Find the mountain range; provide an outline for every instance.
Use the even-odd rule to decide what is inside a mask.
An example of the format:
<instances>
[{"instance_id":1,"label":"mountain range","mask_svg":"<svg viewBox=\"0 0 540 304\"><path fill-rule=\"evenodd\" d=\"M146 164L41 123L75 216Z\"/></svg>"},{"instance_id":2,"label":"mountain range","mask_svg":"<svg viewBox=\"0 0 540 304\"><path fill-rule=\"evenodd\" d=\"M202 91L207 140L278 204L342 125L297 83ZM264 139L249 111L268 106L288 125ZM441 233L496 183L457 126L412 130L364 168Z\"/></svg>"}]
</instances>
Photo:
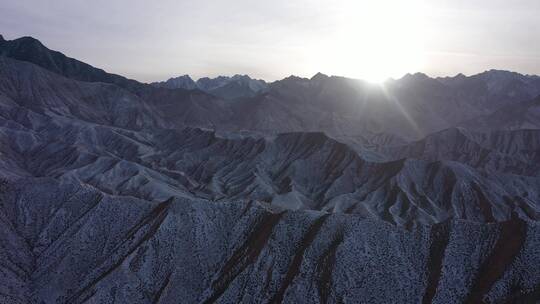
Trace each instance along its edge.
<instances>
[{"instance_id":1,"label":"mountain range","mask_svg":"<svg viewBox=\"0 0 540 304\"><path fill-rule=\"evenodd\" d=\"M228 100L247 97L252 97L265 92L268 90L268 85L265 81L253 79L246 75L240 75L238 74L231 77L225 76L220 76L213 78L206 77L193 81L189 75L185 75L169 79L163 82L156 82L151 84L157 87L161 87L171 89L185 89L189 90L198 89L209 94Z\"/></svg>"},{"instance_id":2,"label":"mountain range","mask_svg":"<svg viewBox=\"0 0 540 304\"><path fill-rule=\"evenodd\" d=\"M192 79L186 75L150 85L110 73L54 51L30 36L8 41L0 37L0 292L1 303L352 303L533 303L540 300L540 121L540 77L493 69L476 75L433 78L417 72L378 86L361 80L317 74L310 78L292 76L270 83L244 76Z\"/></svg>"}]
</instances>

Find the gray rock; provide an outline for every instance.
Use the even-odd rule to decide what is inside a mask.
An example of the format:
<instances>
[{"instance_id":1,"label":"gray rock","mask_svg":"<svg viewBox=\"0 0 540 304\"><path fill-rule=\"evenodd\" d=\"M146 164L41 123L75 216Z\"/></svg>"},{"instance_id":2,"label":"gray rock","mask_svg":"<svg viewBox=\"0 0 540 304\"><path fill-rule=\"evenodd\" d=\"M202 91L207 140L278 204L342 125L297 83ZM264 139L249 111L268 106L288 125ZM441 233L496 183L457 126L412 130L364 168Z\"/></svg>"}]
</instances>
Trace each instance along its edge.
<instances>
[{"instance_id":1,"label":"gray rock","mask_svg":"<svg viewBox=\"0 0 540 304\"><path fill-rule=\"evenodd\" d=\"M0 267L0 298L5 303L78 303L83 302L178 303L234 302L336 303L340 302L399 303L477 303L483 300L494 302L537 299L539 282L540 233L538 223L515 219L495 224L481 224L458 220L406 230L384 222L352 215L299 211L269 211L260 203L243 201L216 203L198 199L172 198L162 202L152 202L104 194L90 186L59 182L49 178L31 178L2 182L1 201L2 226L0 254L4 262Z\"/></svg>"},{"instance_id":2,"label":"gray rock","mask_svg":"<svg viewBox=\"0 0 540 304\"><path fill-rule=\"evenodd\" d=\"M226 100L203 91L154 87L107 73L45 48L37 39L22 38L15 41L0 41L0 286L0 303L420 303L532 303L540 301L540 178L538 174L540 135L537 109L537 77L499 71L443 79L414 74L388 83L385 89L355 80L319 74L310 79L291 77L273 83L262 93ZM232 77L241 83L245 76Z\"/></svg>"}]
</instances>

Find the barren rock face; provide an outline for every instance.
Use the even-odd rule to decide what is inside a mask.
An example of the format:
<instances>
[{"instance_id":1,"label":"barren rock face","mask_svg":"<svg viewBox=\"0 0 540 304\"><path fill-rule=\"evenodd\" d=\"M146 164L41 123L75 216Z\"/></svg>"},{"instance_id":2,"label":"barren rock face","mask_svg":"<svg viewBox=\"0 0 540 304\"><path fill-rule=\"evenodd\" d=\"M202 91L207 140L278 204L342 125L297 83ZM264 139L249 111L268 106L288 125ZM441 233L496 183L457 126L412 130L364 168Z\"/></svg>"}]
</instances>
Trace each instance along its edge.
<instances>
[{"instance_id":1,"label":"barren rock face","mask_svg":"<svg viewBox=\"0 0 540 304\"><path fill-rule=\"evenodd\" d=\"M494 71L468 77L434 79L416 73L389 84L386 93L353 80L319 74L311 79L292 77L273 83L260 94L234 99L234 87L227 87L228 101L198 90L172 89L145 85L92 67L49 50L37 41L28 38L14 41L0 40L0 175L0 303L462 303L533 303L540 299L540 174L540 134L535 95L540 93L537 77Z\"/></svg>"},{"instance_id":2,"label":"barren rock face","mask_svg":"<svg viewBox=\"0 0 540 304\"><path fill-rule=\"evenodd\" d=\"M405 302L416 303L478 303L484 300L513 301L530 299L538 295L540 244L538 223L516 219L487 225L459 220L407 230L385 222L347 214L298 211L268 210L258 203L244 201L216 203L198 199L174 198L161 202L149 202L130 197L109 196L89 186L59 182L49 178L32 178L2 185L2 248L0 252L3 259L2 299L7 303L46 302L92 302L177 303L179 298L185 303L235 302L296 302L324 303L367 301L371 303Z\"/></svg>"}]
</instances>

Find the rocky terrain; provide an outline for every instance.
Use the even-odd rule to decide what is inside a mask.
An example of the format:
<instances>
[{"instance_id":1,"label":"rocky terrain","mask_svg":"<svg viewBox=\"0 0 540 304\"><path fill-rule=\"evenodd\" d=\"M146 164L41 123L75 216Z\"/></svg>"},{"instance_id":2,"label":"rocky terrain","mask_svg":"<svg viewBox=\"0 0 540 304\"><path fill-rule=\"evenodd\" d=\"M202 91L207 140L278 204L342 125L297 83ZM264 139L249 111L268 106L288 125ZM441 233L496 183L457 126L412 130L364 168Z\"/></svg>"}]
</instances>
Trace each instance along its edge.
<instances>
[{"instance_id":1,"label":"rocky terrain","mask_svg":"<svg viewBox=\"0 0 540 304\"><path fill-rule=\"evenodd\" d=\"M151 83L153 86L171 89L184 89L191 90L198 89L214 96L229 100L239 98L253 97L268 90L268 84L264 81L250 78L248 75L238 75L238 74L231 77L225 76L219 76L215 78L209 78L207 77L201 78L196 81L192 80L189 75L185 75L168 79L167 81Z\"/></svg>"},{"instance_id":2,"label":"rocky terrain","mask_svg":"<svg viewBox=\"0 0 540 304\"><path fill-rule=\"evenodd\" d=\"M433 78L417 73L377 86L362 81L318 74L309 79L292 76L263 86L235 85L248 79L241 76L192 81L189 76L157 84L145 84L100 70L47 48L35 38L25 37L10 41L0 40L0 303L442 303L534 303L540 300L540 117L539 113L540 77L502 71L488 71L477 75Z\"/></svg>"}]
</instances>

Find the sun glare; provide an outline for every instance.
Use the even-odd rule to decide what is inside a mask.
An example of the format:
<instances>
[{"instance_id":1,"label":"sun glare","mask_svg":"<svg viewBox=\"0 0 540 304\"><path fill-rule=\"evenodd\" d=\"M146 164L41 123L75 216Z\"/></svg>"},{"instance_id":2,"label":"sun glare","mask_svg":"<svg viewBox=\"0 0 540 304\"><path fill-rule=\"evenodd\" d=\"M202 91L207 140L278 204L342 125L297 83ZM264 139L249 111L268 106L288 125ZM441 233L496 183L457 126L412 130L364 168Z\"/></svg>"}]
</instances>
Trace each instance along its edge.
<instances>
[{"instance_id":1,"label":"sun glare","mask_svg":"<svg viewBox=\"0 0 540 304\"><path fill-rule=\"evenodd\" d=\"M337 3L336 10L337 25L335 29L335 35L326 41L317 57L321 60L312 64L322 65L323 70L332 71L333 74L362 79L374 83L379 83L391 77L399 77L408 72L422 71L424 61L422 16L424 12L424 7L421 1L393 1L389 0L371 1L364 1L344 0Z\"/></svg>"}]
</instances>

